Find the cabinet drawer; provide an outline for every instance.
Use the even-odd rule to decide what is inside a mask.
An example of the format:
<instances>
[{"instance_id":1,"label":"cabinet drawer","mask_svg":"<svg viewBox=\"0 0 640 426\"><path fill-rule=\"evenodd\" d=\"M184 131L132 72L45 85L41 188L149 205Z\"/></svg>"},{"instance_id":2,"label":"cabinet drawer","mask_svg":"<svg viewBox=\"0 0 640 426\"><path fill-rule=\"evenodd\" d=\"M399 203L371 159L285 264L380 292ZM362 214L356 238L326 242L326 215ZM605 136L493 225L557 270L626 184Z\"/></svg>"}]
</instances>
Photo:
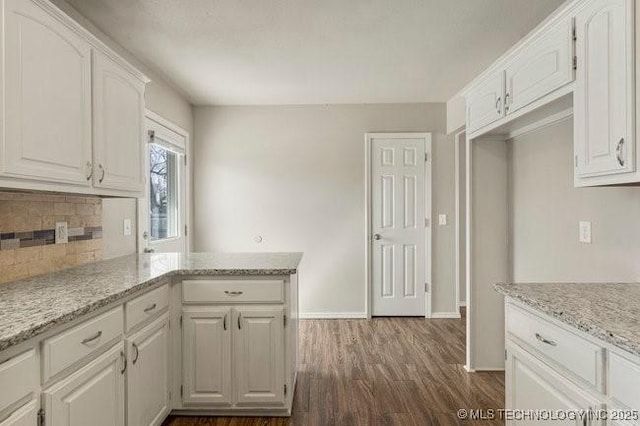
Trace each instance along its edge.
<instances>
[{"instance_id":1,"label":"cabinet drawer","mask_svg":"<svg viewBox=\"0 0 640 426\"><path fill-rule=\"evenodd\" d=\"M615 400L630 409L640 409L640 365L609 351L609 373L608 375L610 396Z\"/></svg>"},{"instance_id":2,"label":"cabinet drawer","mask_svg":"<svg viewBox=\"0 0 640 426\"><path fill-rule=\"evenodd\" d=\"M163 311L168 307L169 299L169 289L167 284L144 294L126 303L125 307L126 317L126 331L128 332L138 325L153 317L157 314Z\"/></svg>"},{"instance_id":3,"label":"cabinet drawer","mask_svg":"<svg viewBox=\"0 0 640 426\"><path fill-rule=\"evenodd\" d=\"M39 365L37 356L35 350L30 350L0 363L0 383L4 384L0 393L0 413L11 405L16 403L28 396L32 392L36 391L39 385Z\"/></svg>"},{"instance_id":4,"label":"cabinet drawer","mask_svg":"<svg viewBox=\"0 0 640 426\"><path fill-rule=\"evenodd\" d=\"M183 301L189 303L211 302L234 303L249 303L253 302L264 303L282 303L284 300L284 280L185 280L183 283Z\"/></svg>"},{"instance_id":5,"label":"cabinet drawer","mask_svg":"<svg viewBox=\"0 0 640 426\"><path fill-rule=\"evenodd\" d=\"M47 381L52 377L83 358L97 351L122 336L123 326L123 319L122 306L118 307L80 324L55 336L44 341L43 345L44 365L44 380Z\"/></svg>"},{"instance_id":6,"label":"cabinet drawer","mask_svg":"<svg viewBox=\"0 0 640 426\"><path fill-rule=\"evenodd\" d=\"M506 309L506 326L507 332L521 340L537 351L586 382L601 391L603 362L603 348L598 346L551 323L509 304Z\"/></svg>"}]
</instances>

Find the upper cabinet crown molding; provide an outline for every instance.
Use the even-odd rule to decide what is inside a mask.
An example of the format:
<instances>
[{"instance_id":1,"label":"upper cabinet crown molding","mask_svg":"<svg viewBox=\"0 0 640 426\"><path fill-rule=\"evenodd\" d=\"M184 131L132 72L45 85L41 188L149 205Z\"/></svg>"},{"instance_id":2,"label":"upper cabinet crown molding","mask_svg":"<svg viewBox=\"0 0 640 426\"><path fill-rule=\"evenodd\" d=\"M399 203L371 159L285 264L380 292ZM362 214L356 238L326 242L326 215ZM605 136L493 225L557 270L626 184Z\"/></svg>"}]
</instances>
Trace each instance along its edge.
<instances>
[{"instance_id":1,"label":"upper cabinet crown molding","mask_svg":"<svg viewBox=\"0 0 640 426\"><path fill-rule=\"evenodd\" d=\"M4 42L1 52L5 67L0 70L0 77L6 90L0 94L0 107L4 113L1 120L4 131L0 136L0 187L112 196L144 197L144 149L145 145L144 116L145 106L144 93L148 78L88 31L47 0L2 0L1 4L4 20L0 24L1 36Z\"/></svg>"}]
</instances>

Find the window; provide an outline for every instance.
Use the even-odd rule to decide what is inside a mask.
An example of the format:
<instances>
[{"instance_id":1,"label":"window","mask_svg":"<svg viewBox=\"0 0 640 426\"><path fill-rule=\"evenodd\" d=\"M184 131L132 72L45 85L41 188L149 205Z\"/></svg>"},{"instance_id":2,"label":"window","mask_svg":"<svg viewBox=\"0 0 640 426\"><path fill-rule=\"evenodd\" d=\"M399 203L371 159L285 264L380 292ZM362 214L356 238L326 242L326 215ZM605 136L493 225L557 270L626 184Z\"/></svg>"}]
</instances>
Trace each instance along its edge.
<instances>
[{"instance_id":1,"label":"window","mask_svg":"<svg viewBox=\"0 0 640 426\"><path fill-rule=\"evenodd\" d=\"M149 222L150 236L152 241L178 237L178 224L179 220L178 215L178 154L167 149L157 144L151 143L149 147L150 164L149 168L150 174Z\"/></svg>"}]
</instances>

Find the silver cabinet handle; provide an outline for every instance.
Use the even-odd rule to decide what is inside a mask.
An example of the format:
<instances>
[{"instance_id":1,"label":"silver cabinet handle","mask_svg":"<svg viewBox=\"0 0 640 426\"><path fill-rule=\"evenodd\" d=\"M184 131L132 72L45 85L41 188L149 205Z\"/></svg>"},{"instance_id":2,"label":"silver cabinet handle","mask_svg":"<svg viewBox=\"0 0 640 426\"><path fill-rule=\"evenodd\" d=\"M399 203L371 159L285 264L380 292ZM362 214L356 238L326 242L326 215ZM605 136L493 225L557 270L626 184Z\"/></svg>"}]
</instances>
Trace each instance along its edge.
<instances>
[{"instance_id":1,"label":"silver cabinet handle","mask_svg":"<svg viewBox=\"0 0 640 426\"><path fill-rule=\"evenodd\" d=\"M557 346L557 343L554 341L549 340L545 338L538 333L535 333L535 335L536 339L543 343L553 346Z\"/></svg>"},{"instance_id":2,"label":"silver cabinet handle","mask_svg":"<svg viewBox=\"0 0 640 426\"><path fill-rule=\"evenodd\" d=\"M98 167L101 172L101 175L99 179L99 183L102 183L105 177L105 169L102 164L100 164L99 162Z\"/></svg>"},{"instance_id":3,"label":"silver cabinet handle","mask_svg":"<svg viewBox=\"0 0 640 426\"><path fill-rule=\"evenodd\" d=\"M96 334L90 337L84 339L81 343L86 345L100 338L102 334L102 331L98 331Z\"/></svg>"},{"instance_id":4,"label":"silver cabinet handle","mask_svg":"<svg viewBox=\"0 0 640 426\"><path fill-rule=\"evenodd\" d=\"M241 330L242 328L242 314L239 314L238 317L237 321L238 329Z\"/></svg>"},{"instance_id":5,"label":"silver cabinet handle","mask_svg":"<svg viewBox=\"0 0 640 426\"><path fill-rule=\"evenodd\" d=\"M229 296L236 296L241 295L244 293L241 291L225 291L223 292Z\"/></svg>"},{"instance_id":6,"label":"silver cabinet handle","mask_svg":"<svg viewBox=\"0 0 640 426\"><path fill-rule=\"evenodd\" d=\"M93 171L94 171L93 165L91 162L87 161L86 165L89 172L85 179L88 181L90 181L93 175Z\"/></svg>"},{"instance_id":7,"label":"silver cabinet handle","mask_svg":"<svg viewBox=\"0 0 640 426\"><path fill-rule=\"evenodd\" d=\"M376 240L376 241L381 239L382 238L381 235L376 233L376 234L373 235L373 239Z\"/></svg>"},{"instance_id":8,"label":"silver cabinet handle","mask_svg":"<svg viewBox=\"0 0 640 426\"><path fill-rule=\"evenodd\" d=\"M496 100L496 108L498 112L498 114L500 114L502 113L501 108L501 102L502 98L500 97L499 96Z\"/></svg>"},{"instance_id":9,"label":"silver cabinet handle","mask_svg":"<svg viewBox=\"0 0 640 426\"><path fill-rule=\"evenodd\" d=\"M227 316L229 315L225 314L223 320L223 328L226 332L227 328Z\"/></svg>"},{"instance_id":10,"label":"silver cabinet handle","mask_svg":"<svg viewBox=\"0 0 640 426\"><path fill-rule=\"evenodd\" d=\"M135 365L139 358L139 350L138 346L134 343L132 343L132 348L134 349L135 353L134 359L133 359L132 363Z\"/></svg>"},{"instance_id":11,"label":"silver cabinet handle","mask_svg":"<svg viewBox=\"0 0 640 426\"><path fill-rule=\"evenodd\" d=\"M120 372L122 373L120 374L124 374L127 368L127 359L123 350L120 353L121 360L123 361L123 367Z\"/></svg>"},{"instance_id":12,"label":"silver cabinet handle","mask_svg":"<svg viewBox=\"0 0 640 426\"><path fill-rule=\"evenodd\" d=\"M624 138L621 138L617 145L616 150L616 155L618 162L621 167L624 167L625 163L625 161L622 155L625 141Z\"/></svg>"},{"instance_id":13,"label":"silver cabinet handle","mask_svg":"<svg viewBox=\"0 0 640 426\"><path fill-rule=\"evenodd\" d=\"M157 306L156 303L153 303L153 304L144 309L145 314L146 313L150 313L149 312L154 310Z\"/></svg>"},{"instance_id":14,"label":"silver cabinet handle","mask_svg":"<svg viewBox=\"0 0 640 426\"><path fill-rule=\"evenodd\" d=\"M509 101L510 95L508 92L505 96L504 106L505 112L505 113L509 111Z\"/></svg>"}]
</instances>

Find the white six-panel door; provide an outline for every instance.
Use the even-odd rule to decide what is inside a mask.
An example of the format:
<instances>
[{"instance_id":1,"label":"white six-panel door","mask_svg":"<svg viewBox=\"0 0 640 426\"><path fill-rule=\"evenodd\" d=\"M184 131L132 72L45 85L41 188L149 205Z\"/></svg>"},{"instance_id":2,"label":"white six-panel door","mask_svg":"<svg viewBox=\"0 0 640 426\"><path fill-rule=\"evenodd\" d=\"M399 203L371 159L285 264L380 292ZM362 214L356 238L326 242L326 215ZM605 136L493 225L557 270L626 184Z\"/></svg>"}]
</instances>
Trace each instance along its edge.
<instances>
[{"instance_id":1,"label":"white six-panel door","mask_svg":"<svg viewBox=\"0 0 640 426\"><path fill-rule=\"evenodd\" d=\"M430 149L430 135L395 134L391 135L378 134L370 136L371 162L371 237L372 316L425 316L425 271L430 265L427 260L430 254L426 252L426 220L431 214L426 212L426 154Z\"/></svg>"}]
</instances>

